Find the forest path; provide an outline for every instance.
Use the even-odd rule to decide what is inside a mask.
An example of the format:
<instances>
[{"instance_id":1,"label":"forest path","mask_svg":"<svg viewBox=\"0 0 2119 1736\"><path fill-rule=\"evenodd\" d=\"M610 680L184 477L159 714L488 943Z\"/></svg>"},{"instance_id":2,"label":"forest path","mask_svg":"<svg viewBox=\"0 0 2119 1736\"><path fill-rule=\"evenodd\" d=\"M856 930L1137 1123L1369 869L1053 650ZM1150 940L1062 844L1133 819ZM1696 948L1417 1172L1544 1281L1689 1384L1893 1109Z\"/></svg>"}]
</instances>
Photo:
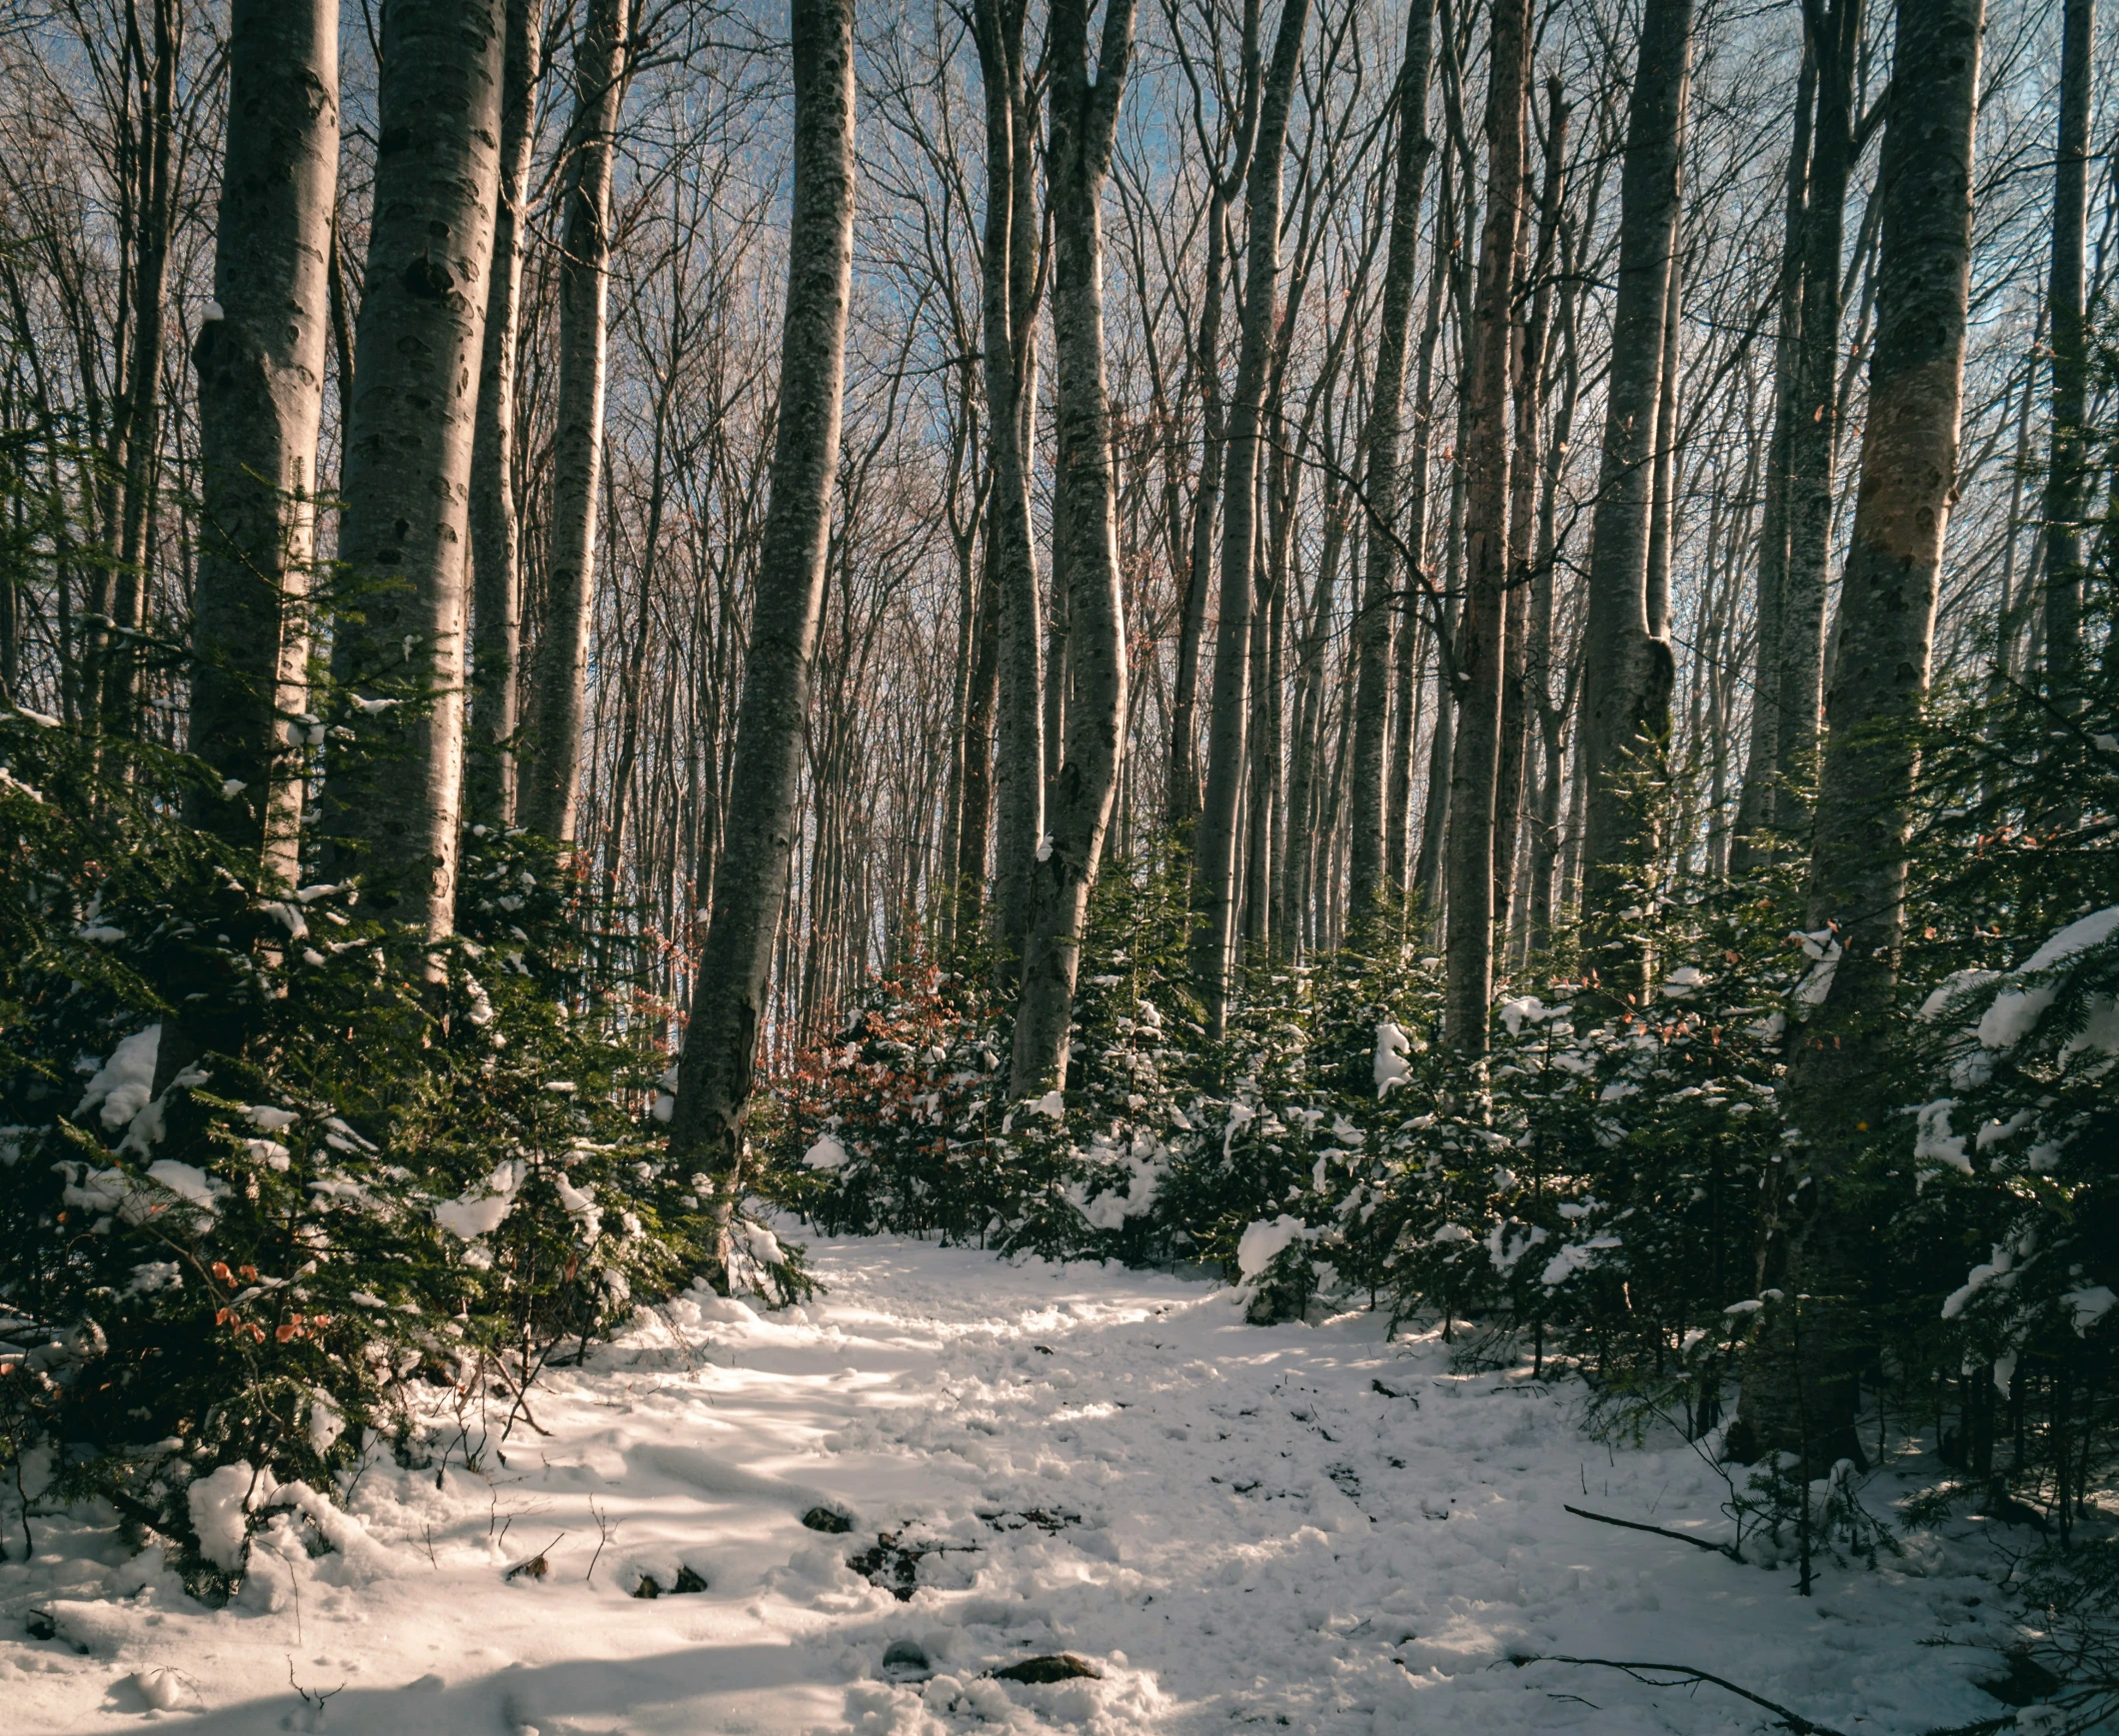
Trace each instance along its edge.
<instances>
[{"instance_id":1,"label":"forest path","mask_svg":"<svg viewBox=\"0 0 2119 1736\"><path fill-rule=\"evenodd\" d=\"M155 1557L100 1549L107 1535L44 1521L34 1564L0 1566L0 1724L22 1735L136 1727L157 1699L198 1732L719 1733L1205 1730L1718 1732L1766 1730L1772 1716L1714 1686L1654 1687L1609 1669L1506 1662L1521 1653L1675 1663L1713 1672L1839 1732L1919 1732L2000 1711L1971 1681L1997 1673L1993 1654L1959 1643L1990 1637L1998 1600L1947 1538L1922 1534L1874 1571L1825 1564L1814 1599L1794 1595L1792 1562L1771 1571L1569 1514L1565 1502L1719 1541L1730 1533L1720 1476L1676 1437L1608 1449L1580 1429L1581 1389L1508 1371L1458 1375L1434 1336L1385 1341L1381 1316L1354 1312L1310 1326L1246 1327L1228 1289L1162 1275L1025 1261L887 1237L813 1242L825 1296L772 1316L696 1293L534 1396L542 1436L520 1425L481 1475L372 1463L350 1499L366 1533L313 1560L287 1518L260 1534L246 1590L220 1613L189 1603ZM1099 1674L1040 1685L995 1679L991 1671L1065 1652ZM707 1589L639 1600L643 1575L672 1593L687 1568ZM804 1527L817 1507L845 1516L844 1536ZM49 1612L53 1638L25 1637L31 1609ZM503 1574L543 1550L547 1577Z\"/></svg>"}]
</instances>

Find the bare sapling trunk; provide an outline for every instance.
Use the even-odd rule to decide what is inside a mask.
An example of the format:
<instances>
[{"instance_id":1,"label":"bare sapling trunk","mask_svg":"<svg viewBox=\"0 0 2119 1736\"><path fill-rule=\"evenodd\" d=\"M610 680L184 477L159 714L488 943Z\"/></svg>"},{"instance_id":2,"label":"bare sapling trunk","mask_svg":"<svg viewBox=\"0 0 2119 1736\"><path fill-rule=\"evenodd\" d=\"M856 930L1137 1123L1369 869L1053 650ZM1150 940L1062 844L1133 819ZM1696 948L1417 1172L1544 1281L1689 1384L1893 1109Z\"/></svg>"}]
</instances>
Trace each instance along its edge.
<instances>
[{"instance_id":1,"label":"bare sapling trunk","mask_svg":"<svg viewBox=\"0 0 2119 1736\"><path fill-rule=\"evenodd\" d=\"M515 396L524 242L541 55L544 0L507 0L499 184L474 440L470 517L473 602L471 749L466 759L464 804L467 822L496 828L514 825L517 803L516 733L519 722L519 667L521 644L521 551L514 476Z\"/></svg>"},{"instance_id":2,"label":"bare sapling trunk","mask_svg":"<svg viewBox=\"0 0 2119 1736\"><path fill-rule=\"evenodd\" d=\"M670 1155L682 1173L697 1168L709 1177L721 1226L720 1279L727 1284L728 1237L744 1178L744 1126L765 1019L768 983L800 818L797 797L826 574L832 497L839 460L855 205L853 0L793 0L794 178L775 446L722 849L680 1065Z\"/></svg>"},{"instance_id":3,"label":"bare sapling trunk","mask_svg":"<svg viewBox=\"0 0 2119 1736\"><path fill-rule=\"evenodd\" d=\"M559 268L559 381L554 438L553 500L546 572L546 612L538 653L535 747L524 773L522 821L528 829L556 842L574 843L580 802L588 659L594 606L598 506L601 492L608 339L609 217L618 125L626 81L631 0L591 0L575 60L575 113L570 128L564 204L566 215Z\"/></svg>"},{"instance_id":4,"label":"bare sapling trunk","mask_svg":"<svg viewBox=\"0 0 2119 1736\"><path fill-rule=\"evenodd\" d=\"M374 207L355 347L355 399L345 438L340 556L348 590L337 626L333 666L347 685L338 725L344 735L326 785L325 825L334 847L334 873L361 876L373 902L404 928L440 935L452 924L461 797L469 484L497 184L505 29L505 0L393 0L383 8Z\"/></svg>"},{"instance_id":5,"label":"bare sapling trunk","mask_svg":"<svg viewBox=\"0 0 2119 1736\"><path fill-rule=\"evenodd\" d=\"M136 5L129 10L125 50L129 73L143 87L143 138L138 148L132 295L135 319L122 410L123 477L120 533L102 701L104 726L121 735L135 734L139 720L139 634L145 629L150 558L149 529L158 481L162 416L162 373L170 255L175 226L174 147L175 88L182 33L178 0L153 0L152 47L138 37Z\"/></svg>"},{"instance_id":6,"label":"bare sapling trunk","mask_svg":"<svg viewBox=\"0 0 2119 1736\"><path fill-rule=\"evenodd\" d=\"M2082 526L2088 499L2087 429L2088 344L2085 317L2085 249L2094 16L2094 0L2065 0L2049 302L2052 356L2051 447L2044 502L2046 536L2043 629L2046 680L2050 690L2064 690L2074 679L2080 648L2084 584Z\"/></svg>"},{"instance_id":7,"label":"bare sapling trunk","mask_svg":"<svg viewBox=\"0 0 2119 1736\"><path fill-rule=\"evenodd\" d=\"M1134 0L1106 0L1094 77L1087 68L1089 0L1055 0L1048 44L1051 82L1048 172L1055 244L1056 480L1056 575L1063 576L1071 693L1065 715L1063 758L1047 797L1047 827L1031 879L1028 933L1013 1047L1012 1096L1065 1086L1075 981L1087 911L1116 788L1127 678L1117 547L1116 507L1104 349L1100 207L1131 47Z\"/></svg>"},{"instance_id":8,"label":"bare sapling trunk","mask_svg":"<svg viewBox=\"0 0 2119 1736\"><path fill-rule=\"evenodd\" d=\"M1404 52L1395 100L1399 115L1392 211L1371 396L1364 438L1366 505L1377 527L1366 539L1366 572L1355 629L1355 688L1350 800L1349 912L1356 922L1371 913L1387 892L1398 891L1387 873L1388 753L1393 618L1403 612L1408 636L1412 617L1399 608L1403 565L1397 553L1400 446L1423 184L1432 145L1425 132L1434 20L1434 0L1414 0L1408 14Z\"/></svg>"},{"instance_id":9,"label":"bare sapling trunk","mask_svg":"<svg viewBox=\"0 0 2119 1736\"><path fill-rule=\"evenodd\" d=\"M1263 399L1277 314L1282 163L1289 112L1310 0L1283 0L1271 63L1261 88L1259 121L1247 177L1245 285L1237 370L1227 423L1225 500L1220 555L1220 603L1205 788L1194 844L1190 972L1208 1011L1208 1031L1217 1040L1225 1029L1231 955L1236 933L1242 810L1248 756L1249 674Z\"/></svg>"},{"instance_id":10,"label":"bare sapling trunk","mask_svg":"<svg viewBox=\"0 0 2119 1736\"><path fill-rule=\"evenodd\" d=\"M1830 977L1817 1010L1790 1034L1791 1058L1784 1094L1796 1139L1770 1176L1760 1279L1771 1302L1746 1365L1731 1453L1801 1452L1814 1467L1861 1456L1854 1436L1860 1321L1856 1310L1864 1223L1841 1194L1849 1169L1892 1113L1885 1049L1902 1014L1897 998L1921 714L1927 697L1942 548L1955 489L1969 295L1972 224L1971 186L1983 0L1899 0L1893 81L1876 197L1883 202L1869 399L1832 682L1807 893L1811 926L1832 925L1839 954L1816 968Z\"/></svg>"},{"instance_id":11,"label":"bare sapling trunk","mask_svg":"<svg viewBox=\"0 0 2119 1736\"><path fill-rule=\"evenodd\" d=\"M1482 229L1469 377L1466 457L1466 589L1454 646L1462 693L1451 774L1446 873L1444 1028L1447 1039L1463 1056L1484 1056L1493 977L1495 817L1501 750L1502 680L1505 654L1509 479L1508 394L1515 270L1524 176L1525 124L1530 69L1529 0L1495 0L1491 13L1488 94L1484 127L1488 153L1486 212Z\"/></svg>"},{"instance_id":12,"label":"bare sapling trunk","mask_svg":"<svg viewBox=\"0 0 2119 1736\"><path fill-rule=\"evenodd\" d=\"M1620 244L1604 431L1592 532L1583 659L1581 747L1587 770L1583 847L1584 964L1612 1000L1645 991L1648 960L1634 933L1634 887L1654 855L1659 769L1675 670L1671 648L1649 617L1648 563L1665 325L1678 219L1678 182L1692 33L1692 0L1646 0L1621 173Z\"/></svg>"},{"instance_id":13,"label":"bare sapling trunk","mask_svg":"<svg viewBox=\"0 0 2119 1736\"><path fill-rule=\"evenodd\" d=\"M1224 299L1230 203L1243 183L1256 142L1262 77L1259 45L1261 0L1243 0L1238 73L1238 103L1228 164L1215 163L1209 188L1206 262L1192 367L1200 390L1202 435L1200 472L1193 500L1173 684L1165 820L1172 829L1197 820L1202 799L1196 716L1200 658L1213 579L1214 526L1219 500L1226 428L1220 377L1220 330ZM1179 33L1177 43L1181 64L1196 96L1200 80ZM1202 158L1209 149L1195 103L1195 133Z\"/></svg>"},{"instance_id":14,"label":"bare sapling trunk","mask_svg":"<svg viewBox=\"0 0 2119 1736\"><path fill-rule=\"evenodd\" d=\"M309 639L306 606L314 554L316 462L330 316L331 227L339 142L338 0L234 0L227 48L228 118L214 263L215 317L202 324L192 352L199 379L201 526L193 619L190 748L223 783L190 793L187 818L240 853L253 891L284 891L298 878L304 729L291 721L306 708ZM223 968L224 953L202 951L173 989L157 1060L157 1090L204 1052L240 1049L249 1025L249 998ZM219 916L238 925L241 895L228 886Z\"/></svg>"}]
</instances>

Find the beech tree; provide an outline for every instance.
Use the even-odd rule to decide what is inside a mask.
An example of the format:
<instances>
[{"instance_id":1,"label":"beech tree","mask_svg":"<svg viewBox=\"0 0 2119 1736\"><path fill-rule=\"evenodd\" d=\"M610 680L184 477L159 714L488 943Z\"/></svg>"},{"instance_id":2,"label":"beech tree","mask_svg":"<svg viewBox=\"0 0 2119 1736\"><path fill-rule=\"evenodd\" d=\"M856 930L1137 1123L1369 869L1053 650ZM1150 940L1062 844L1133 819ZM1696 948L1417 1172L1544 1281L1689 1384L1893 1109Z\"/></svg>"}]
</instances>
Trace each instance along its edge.
<instances>
[{"instance_id":1,"label":"beech tree","mask_svg":"<svg viewBox=\"0 0 2119 1736\"><path fill-rule=\"evenodd\" d=\"M729 1219L744 1177L745 1117L753 1087L775 939L798 826L797 784L826 572L833 486L839 462L855 214L853 0L793 0L794 167L777 425L722 855L679 1068L670 1157L681 1166L698 1164L713 1183L726 1274Z\"/></svg>"}]
</instances>

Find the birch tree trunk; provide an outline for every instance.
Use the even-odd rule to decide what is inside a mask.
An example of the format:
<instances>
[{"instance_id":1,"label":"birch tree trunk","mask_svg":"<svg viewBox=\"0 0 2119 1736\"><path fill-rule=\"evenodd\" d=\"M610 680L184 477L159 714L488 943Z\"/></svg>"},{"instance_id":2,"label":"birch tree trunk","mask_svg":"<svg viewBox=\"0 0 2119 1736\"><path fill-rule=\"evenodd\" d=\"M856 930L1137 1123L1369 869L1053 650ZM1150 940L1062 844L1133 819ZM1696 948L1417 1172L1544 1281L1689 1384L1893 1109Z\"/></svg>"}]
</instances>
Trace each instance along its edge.
<instances>
[{"instance_id":1,"label":"birch tree trunk","mask_svg":"<svg viewBox=\"0 0 2119 1736\"><path fill-rule=\"evenodd\" d=\"M403 927L445 933L453 915L461 795L469 479L497 185L505 29L505 0L390 0L383 8L374 207L356 340L355 397L345 447L340 557L354 589L338 625L334 659L356 700L340 721L356 737L336 756L326 788L325 824L334 848L334 873L361 875L373 901Z\"/></svg>"},{"instance_id":2,"label":"birch tree trunk","mask_svg":"<svg viewBox=\"0 0 2119 1736\"><path fill-rule=\"evenodd\" d=\"M1283 0L1272 59L1261 89L1259 120L1247 178L1245 283L1238 362L1227 427L1225 500L1220 557L1220 603L1205 791L1195 837L1190 971L1208 1011L1208 1032L1218 1041L1226 1024L1229 964L1236 930L1242 809L1247 758L1248 688L1262 402L1277 312L1282 161L1292 96L1310 0Z\"/></svg>"},{"instance_id":3,"label":"birch tree trunk","mask_svg":"<svg viewBox=\"0 0 2119 1736\"><path fill-rule=\"evenodd\" d=\"M1064 579L1071 692L1066 710L1063 758L1047 798L1047 842L1041 844L1031 881L1028 932L1013 1048L1012 1096L1065 1087L1076 973L1086 914L1116 786L1127 677L1116 534L1116 510L1104 352L1100 206L1131 47L1134 0L1106 0L1094 79L1087 66L1089 0L1054 0L1048 46L1051 83L1048 172L1055 244L1054 341L1057 375L1055 521L1066 544L1056 548L1054 568Z\"/></svg>"},{"instance_id":4,"label":"birch tree trunk","mask_svg":"<svg viewBox=\"0 0 2119 1736\"><path fill-rule=\"evenodd\" d=\"M234 0L228 43L228 118L214 266L214 296L222 317L202 324L192 354L198 370L202 507L198 581L194 609L190 749L225 780L226 795L196 794L191 820L259 862L261 882L285 885L296 877L302 773L284 720L305 710L308 640L305 612L314 547L316 463L330 317L331 228L339 142L337 0Z\"/></svg>"},{"instance_id":5,"label":"birch tree trunk","mask_svg":"<svg viewBox=\"0 0 2119 1736\"><path fill-rule=\"evenodd\" d=\"M1677 197L1683 117L1689 78L1693 0L1646 0L1621 178L1620 245L1604 432L1590 553L1580 747L1588 763L1583 846L1584 963L1613 998L1644 989L1648 962L1623 911L1632 903L1627 888L1648 867L1655 845L1656 780L1675 666L1668 640L1656 636L1649 614L1648 551L1668 289L1679 213Z\"/></svg>"},{"instance_id":6,"label":"birch tree trunk","mask_svg":"<svg viewBox=\"0 0 2119 1736\"><path fill-rule=\"evenodd\" d=\"M554 439L552 510L546 577L548 606L538 651L535 745L526 772L522 819L528 829L556 842L575 842L580 796L587 666L595 595L595 564L608 348L609 207L628 54L631 0L591 0L575 60L575 104L564 202L566 217L559 272L559 382Z\"/></svg>"},{"instance_id":7,"label":"birch tree trunk","mask_svg":"<svg viewBox=\"0 0 2119 1736\"><path fill-rule=\"evenodd\" d=\"M1387 890L1397 891L1387 872L1388 763L1392 625L1398 606L1402 569L1395 542L1399 489L1399 451L1424 174L1433 145L1426 135L1427 101L1432 55L1434 0L1414 0L1407 17L1405 44L1396 97L1398 128L1390 237L1386 255L1380 326L1364 444L1367 509L1379 530L1366 539L1367 567L1355 629L1355 691L1350 803L1349 908L1355 921L1371 913ZM1408 613L1403 631L1409 636L1412 622Z\"/></svg>"},{"instance_id":8,"label":"birch tree trunk","mask_svg":"<svg viewBox=\"0 0 2119 1736\"><path fill-rule=\"evenodd\" d=\"M1486 1054L1493 973L1496 800L1501 748L1502 675L1505 655L1509 488L1508 399L1510 336L1525 149L1524 120L1530 70L1529 0L1494 0L1490 23L1489 84L1484 127L1488 153L1487 194L1467 391L1465 603L1453 646L1463 688L1451 776L1446 894L1444 1026L1448 1041L1467 1058Z\"/></svg>"},{"instance_id":9,"label":"birch tree trunk","mask_svg":"<svg viewBox=\"0 0 2119 1736\"><path fill-rule=\"evenodd\" d=\"M681 1060L670 1153L681 1172L702 1168L711 1179L720 1226L719 1281L726 1286L729 1227L744 1180L745 1125L797 827L797 794L827 564L832 497L839 459L855 208L853 0L791 0L794 101L794 178L775 446L721 858Z\"/></svg>"},{"instance_id":10,"label":"birch tree trunk","mask_svg":"<svg viewBox=\"0 0 2119 1736\"><path fill-rule=\"evenodd\" d=\"M2088 350L2085 316L2085 249L2094 0L2065 0L2049 302L2052 355L2051 451L2045 494L2044 672L2049 689L2062 689L2073 680L2079 656L2084 585L2082 533L2089 483L2086 434Z\"/></svg>"},{"instance_id":11,"label":"birch tree trunk","mask_svg":"<svg viewBox=\"0 0 2119 1736\"><path fill-rule=\"evenodd\" d=\"M507 0L499 184L474 440L470 521L474 597L472 747L465 769L466 821L497 828L514 825L516 815L521 593L520 530L514 485L515 393L525 222L540 75L544 0Z\"/></svg>"},{"instance_id":12,"label":"birch tree trunk","mask_svg":"<svg viewBox=\"0 0 2119 1736\"><path fill-rule=\"evenodd\" d=\"M1859 1321L1854 1309L1865 1226L1840 1193L1851 1164L1874 1140L1892 1101L1883 1053L1898 1019L1897 993L1920 716L1926 701L1942 548L1955 488L1971 262L1971 182L1984 0L1899 0L1895 67L1876 197L1883 201L1877 335L1832 685L1808 886L1811 925L1834 924L1840 949L1820 1006L1794 1033L1785 1098L1797 1138L1768 1188L1760 1288L1778 1293L1746 1365L1732 1454L1797 1451L1818 1468L1861 1455L1854 1438Z\"/></svg>"}]
</instances>

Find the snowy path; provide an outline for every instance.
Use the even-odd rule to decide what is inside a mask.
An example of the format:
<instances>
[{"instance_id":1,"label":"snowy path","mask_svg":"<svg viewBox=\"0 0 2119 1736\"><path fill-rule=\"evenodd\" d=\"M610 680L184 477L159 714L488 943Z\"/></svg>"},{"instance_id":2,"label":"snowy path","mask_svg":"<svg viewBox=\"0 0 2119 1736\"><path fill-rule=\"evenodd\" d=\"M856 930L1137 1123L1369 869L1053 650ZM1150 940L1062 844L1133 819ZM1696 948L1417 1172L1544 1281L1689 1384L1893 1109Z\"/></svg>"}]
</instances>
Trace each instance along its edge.
<instances>
[{"instance_id":1,"label":"snowy path","mask_svg":"<svg viewBox=\"0 0 2119 1736\"><path fill-rule=\"evenodd\" d=\"M851 1239L813 1244L829 1292L801 1318L679 1301L672 1321L556 1379L535 1406L549 1438L518 1430L490 1477L372 1467L352 1498L367 1533L312 1561L287 1525L261 1538L245 1593L221 1613L191 1605L153 1556L99 1555L95 1536L42 1522L36 1563L0 1567L0 1726L18 1735L127 1728L174 1716L197 1732L600 1733L1090 1731L1759 1731L1771 1718L1716 1688L1653 1688L1606 1669L1505 1662L1512 1651L1677 1662L1718 1673L1842 1732L1914 1733L2003 1710L1971 1685L1995 1660L1969 1646L1994 1618L1992 1587L1945 1568L1957 1552L1932 1539L1877 1572L1828 1570L1806 1606L1788 1570L1768 1571L1568 1515L1563 1502L1720 1538L1722 1483L1681 1441L1610 1453L1576 1427L1577 1391L1503 1375L1454 1376L1433 1341L1388 1343L1365 1313L1311 1327L1245 1328L1225 1289L1111 1268L1023 1265L902 1240ZM845 1566L887 1530L922 1555L908 1602ZM1065 1651L1101 1674L1047 1686L993 1680L995 1668ZM647 1573L668 1589L685 1567L708 1589L646 1601L627 1595ZM850 1516L851 1535L823 1536L800 1522L820 1504ZM544 1581L502 1574L559 1535ZM320 1723L288 1681L334 1691ZM48 1612L54 1637L25 1637L31 1610Z\"/></svg>"}]
</instances>

